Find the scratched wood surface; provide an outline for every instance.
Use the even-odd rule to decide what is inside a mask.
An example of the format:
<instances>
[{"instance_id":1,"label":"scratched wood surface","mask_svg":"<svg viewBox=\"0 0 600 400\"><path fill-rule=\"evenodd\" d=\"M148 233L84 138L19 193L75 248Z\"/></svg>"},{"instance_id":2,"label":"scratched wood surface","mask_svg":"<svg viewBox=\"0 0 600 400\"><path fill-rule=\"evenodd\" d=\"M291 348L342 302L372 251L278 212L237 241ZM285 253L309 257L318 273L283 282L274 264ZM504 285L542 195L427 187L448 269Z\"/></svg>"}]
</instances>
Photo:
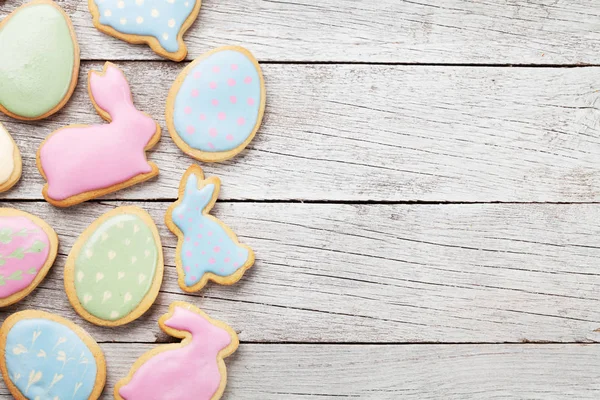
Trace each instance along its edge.
<instances>
[{"instance_id":1,"label":"scratched wood surface","mask_svg":"<svg viewBox=\"0 0 600 400\"><path fill-rule=\"evenodd\" d=\"M186 36L190 60L218 45L237 44L248 47L263 64L269 100L263 126L247 150L229 162L202 166L209 175L220 175L224 185L214 214L225 221L257 254L256 266L234 287L211 285L196 295L185 294L177 287L174 263L175 238L162 223L165 210L175 198L181 174L193 162L173 144L166 131L149 158L158 164L162 174L151 181L68 210L55 209L41 199L42 180L35 166L35 153L42 140L54 130L71 123L100 123L84 89L87 70L100 68L107 59L115 62L128 74L137 107L153 115L164 129L164 106L170 85L185 65L159 59L148 47L128 45L93 29L85 1L57 0L72 18L82 50L82 71L74 97L63 110L50 119L29 124L0 116L23 152L23 180L0 198L0 204L38 214L57 230L61 243L56 264L40 287L23 301L0 312L0 321L15 311L32 307L58 313L80 324L96 338L107 355L109 373L104 399L112 398L112 388L141 353L171 339L159 330L156 322L173 300L188 300L236 329L242 343L238 352L227 360L229 375L226 399L309 399L348 398L389 399L596 399L600 397L600 123L600 0L326 0L320 1L204 0L200 16ZM119 205L134 204L148 210L159 227L167 266L158 302L142 318L125 327L110 329L93 326L77 316L67 301L62 284L63 264L76 238L95 218ZM0 20L26 1L0 1ZM0 381L0 399L11 398Z\"/></svg>"}]
</instances>

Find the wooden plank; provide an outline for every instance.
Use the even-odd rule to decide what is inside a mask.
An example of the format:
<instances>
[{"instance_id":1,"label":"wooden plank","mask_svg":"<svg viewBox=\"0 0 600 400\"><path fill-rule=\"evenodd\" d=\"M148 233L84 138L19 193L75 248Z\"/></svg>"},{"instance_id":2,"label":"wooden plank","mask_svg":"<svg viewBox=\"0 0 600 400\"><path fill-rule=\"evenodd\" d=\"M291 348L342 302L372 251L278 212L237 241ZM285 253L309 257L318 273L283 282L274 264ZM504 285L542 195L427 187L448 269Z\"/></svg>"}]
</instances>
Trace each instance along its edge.
<instances>
[{"instance_id":1,"label":"wooden plank","mask_svg":"<svg viewBox=\"0 0 600 400\"><path fill-rule=\"evenodd\" d=\"M330 61L343 62L499 64L557 64L600 63L600 34L598 27L600 0L541 0L534 3L524 2L457 0L436 1L432 0L408 1L386 0L324 0L316 4L308 0L270 1L204 0L199 19L185 36L190 60L212 48L228 44L239 44L248 47L261 61ZM72 18L80 42L83 59L104 60L138 59L142 60L159 59L147 46L134 46L102 34L93 27L86 2L75 0L59 0L60 4ZM28 0L4 1L0 6L1 18Z\"/></svg>"},{"instance_id":2,"label":"wooden plank","mask_svg":"<svg viewBox=\"0 0 600 400\"><path fill-rule=\"evenodd\" d=\"M598 271L600 228L596 222L600 217L600 205L374 205L217 203L216 215L231 226L241 240L256 250L257 263L239 283L228 288L213 285L193 296L183 294L177 285L173 258L176 241L161 221L168 204L160 202L140 203L158 223L164 246L166 267L164 283L156 305L141 319L123 328L102 329L84 322L75 315L64 294L62 275L65 258L77 235L97 217L113 207L114 203L89 203L65 212L43 203L14 203L23 210L37 213L55 227L61 240L58 261L40 287L21 304L0 311L0 320L16 310L32 307L56 312L83 324L99 341L160 342L167 340L155 323L172 301L185 299L226 321L240 333L240 340L248 342L404 342L600 342L600 275Z\"/></svg>"},{"instance_id":3,"label":"wooden plank","mask_svg":"<svg viewBox=\"0 0 600 400\"><path fill-rule=\"evenodd\" d=\"M582 202L600 201L600 172L597 167L600 156L600 144L596 132L599 126L597 78L600 68L578 68L574 69L426 67L392 66L264 65L269 101L265 121L254 142L238 157L228 162L204 166L209 174L218 174L223 180L221 199L365 201ZM24 175L20 184L0 197L6 199L41 199L42 178L37 171L34 155L41 141L54 130L71 123L97 123L101 120L94 112L82 79L74 97L66 108L48 121L24 124L1 115L1 120L19 143L24 160ZM130 78L137 107L154 115L164 128L164 106L167 92L182 66L172 63L143 63L128 62L119 64ZM161 174L157 179L111 195L110 199L170 199L175 198L180 177L192 161L175 146L165 129L162 140L149 157L160 166ZM82 78L90 68L100 68L101 63L83 64Z\"/></svg>"},{"instance_id":4,"label":"wooden plank","mask_svg":"<svg viewBox=\"0 0 600 400\"><path fill-rule=\"evenodd\" d=\"M228 385L223 399L308 399L353 398L370 399L446 399L450 400L481 399L544 399L556 398L597 399L600 392L600 349L598 345L467 345L455 346L441 345L280 345L242 344L237 352L226 360L228 371ZM125 375L137 357L155 346L150 344L131 345L106 343L102 345L107 359L108 373L107 385L102 399L112 399L112 391L116 382ZM4 383L0 383L0 399L10 399Z\"/></svg>"}]
</instances>

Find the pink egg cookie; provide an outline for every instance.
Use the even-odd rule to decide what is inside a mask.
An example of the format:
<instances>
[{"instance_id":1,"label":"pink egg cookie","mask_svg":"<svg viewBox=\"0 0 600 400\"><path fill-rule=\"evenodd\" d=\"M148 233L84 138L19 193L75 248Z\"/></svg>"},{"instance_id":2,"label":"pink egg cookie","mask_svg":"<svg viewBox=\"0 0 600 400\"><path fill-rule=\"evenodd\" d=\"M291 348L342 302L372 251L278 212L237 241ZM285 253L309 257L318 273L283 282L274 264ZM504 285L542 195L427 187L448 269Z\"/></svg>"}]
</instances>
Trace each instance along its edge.
<instances>
[{"instance_id":1,"label":"pink egg cookie","mask_svg":"<svg viewBox=\"0 0 600 400\"><path fill-rule=\"evenodd\" d=\"M25 212L10 208L0 208L0 307L8 306L21 300L34 290L44 278L53 264L57 254L58 246L58 238L55 231L45 222L37 217Z\"/></svg>"},{"instance_id":2,"label":"pink egg cookie","mask_svg":"<svg viewBox=\"0 0 600 400\"><path fill-rule=\"evenodd\" d=\"M159 141L161 132L160 126L148 115L136 109L133 102L129 85L122 71L111 63L107 61L102 72L90 71L88 89L96 110L109 124L99 125L72 125L55 131L43 142L38 151L37 158L38 168L47 182L43 189L43 196L50 203L59 207L67 207L108 194L150 179L159 173L158 167L146 159L146 152Z\"/></svg>"},{"instance_id":3,"label":"pink egg cookie","mask_svg":"<svg viewBox=\"0 0 600 400\"><path fill-rule=\"evenodd\" d=\"M183 339L181 343L162 345L141 356L134 364L127 377L118 382L114 390L114 398L120 400L172 400L218 400L223 395L227 380L224 358L235 352L239 344L238 336L233 329L224 323L213 319L193 305L183 302L175 302L170 305L169 313L160 318L159 325L162 330L171 336Z\"/></svg>"}]
</instances>

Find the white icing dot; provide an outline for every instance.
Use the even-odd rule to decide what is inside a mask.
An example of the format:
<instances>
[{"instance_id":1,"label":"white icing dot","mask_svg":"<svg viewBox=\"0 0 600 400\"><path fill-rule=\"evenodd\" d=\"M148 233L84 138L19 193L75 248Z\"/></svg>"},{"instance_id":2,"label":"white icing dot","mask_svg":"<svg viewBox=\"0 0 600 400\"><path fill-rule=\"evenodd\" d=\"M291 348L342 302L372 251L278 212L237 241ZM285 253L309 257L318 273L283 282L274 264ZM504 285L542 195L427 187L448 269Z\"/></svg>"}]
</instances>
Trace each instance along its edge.
<instances>
[{"instance_id":1,"label":"white icing dot","mask_svg":"<svg viewBox=\"0 0 600 400\"><path fill-rule=\"evenodd\" d=\"M109 9L108 9L104 12L104 16L109 17L113 16L112 15L112 11Z\"/></svg>"},{"instance_id":2,"label":"white icing dot","mask_svg":"<svg viewBox=\"0 0 600 400\"><path fill-rule=\"evenodd\" d=\"M139 16L136 18L136 22L139 24L142 24L144 21L143 17Z\"/></svg>"},{"instance_id":3,"label":"white icing dot","mask_svg":"<svg viewBox=\"0 0 600 400\"><path fill-rule=\"evenodd\" d=\"M175 0L167 0L167 2L172 4L173 2L174 4Z\"/></svg>"},{"instance_id":4,"label":"white icing dot","mask_svg":"<svg viewBox=\"0 0 600 400\"><path fill-rule=\"evenodd\" d=\"M163 37L164 40L168 40L169 36L167 33L163 33L162 37Z\"/></svg>"},{"instance_id":5,"label":"white icing dot","mask_svg":"<svg viewBox=\"0 0 600 400\"><path fill-rule=\"evenodd\" d=\"M189 2L185 2L184 4L186 8L187 7L189 6Z\"/></svg>"},{"instance_id":6,"label":"white icing dot","mask_svg":"<svg viewBox=\"0 0 600 400\"><path fill-rule=\"evenodd\" d=\"M145 0L137 0L135 1L138 6L139 6L143 5L144 1Z\"/></svg>"},{"instance_id":7,"label":"white icing dot","mask_svg":"<svg viewBox=\"0 0 600 400\"><path fill-rule=\"evenodd\" d=\"M156 18L159 17L160 14L159 13L157 9L152 9L151 13L152 17Z\"/></svg>"},{"instance_id":8,"label":"white icing dot","mask_svg":"<svg viewBox=\"0 0 600 400\"><path fill-rule=\"evenodd\" d=\"M127 20L126 18L122 18L121 17L120 22L122 25L126 25L127 21Z\"/></svg>"},{"instance_id":9,"label":"white icing dot","mask_svg":"<svg viewBox=\"0 0 600 400\"><path fill-rule=\"evenodd\" d=\"M174 19L170 19L168 22L168 26L171 28L173 28L175 25L175 21Z\"/></svg>"},{"instance_id":10,"label":"white icing dot","mask_svg":"<svg viewBox=\"0 0 600 400\"><path fill-rule=\"evenodd\" d=\"M117 7L121 9L122 9L126 6L125 5L124 1L121 0L117 2Z\"/></svg>"}]
</instances>

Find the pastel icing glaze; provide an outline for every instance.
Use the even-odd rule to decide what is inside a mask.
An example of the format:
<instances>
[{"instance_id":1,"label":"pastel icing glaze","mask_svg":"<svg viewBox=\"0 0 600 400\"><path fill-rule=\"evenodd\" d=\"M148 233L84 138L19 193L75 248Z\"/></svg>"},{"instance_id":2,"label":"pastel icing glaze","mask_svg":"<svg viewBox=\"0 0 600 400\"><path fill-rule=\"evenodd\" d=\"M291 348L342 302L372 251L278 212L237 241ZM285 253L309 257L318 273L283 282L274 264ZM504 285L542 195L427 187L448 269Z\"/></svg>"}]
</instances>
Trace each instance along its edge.
<instances>
[{"instance_id":1,"label":"pastel icing glaze","mask_svg":"<svg viewBox=\"0 0 600 400\"><path fill-rule=\"evenodd\" d=\"M159 251L151 230L139 216L131 214L118 214L104 221L91 235L84 244L76 258L74 271L76 293L80 303L87 312L103 320L115 321L129 314L139 305L150 290L156 273Z\"/></svg>"},{"instance_id":2,"label":"pastel icing glaze","mask_svg":"<svg viewBox=\"0 0 600 400\"><path fill-rule=\"evenodd\" d=\"M238 340L234 331L226 325L212 320L205 314L199 311L195 312L184 306L176 306L168 319L162 322L166 328L177 332L166 332L180 337L186 334L186 339L182 342L183 346L159 352L148 359L137 368L129 382L118 390L118 394L125 400L150 400L167 399L190 400L209 400L224 390L226 375L224 364L220 366L223 362L223 356L229 355L237 348ZM220 353L226 348L225 354Z\"/></svg>"},{"instance_id":3,"label":"pastel icing glaze","mask_svg":"<svg viewBox=\"0 0 600 400\"><path fill-rule=\"evenodd\" d=\"M146 179L158 173L158 169L146 160L146 147L153 145L160 135L160 129L154 120L134 107L128 82L122 72L111 63L106 63L103 75L92 71L89 76L89 89L99 113L112 122L103 125L77 126L62 128L50 135L41 146L38 155L39 168L49 183L44 190L45 197L55 201L62 201L87 192L105 189L104 194L118 189L108 189L117 186L129 186L126 182L144 174L150 174Z\"/></svg>"},{"instance_id":4,"label":"pastel icing glaze","mask_svg":"<svg viewBox=\"0 0 600 400\"><path fill-rule=\"evenodd\" d=\"M25 398L32 400L68 399L79 400L87 400L92 392L95 384L97 369L96 362L93 354L80 337L67 326L52 320L41 318L19 320L14 324L8 333L5 346L5 360L9 378Z\"/></svg>"},{"instance_id":5,"label":"pastel icing glaze","mask_svg":"<svg viewBox=\"0 0 600 400\"><path fill-rule=\"evenodd\" d=\"M0 123L0 185L7 182L13 173L15 168L15 161L14 157L15 151L15 145L8 133Z\"/></svg>"},{"instance_id":6,"label":"pastel icing glaze","mask_svg":"<svg viewBox=\"0 0 600 400\"><path fill-rule=\"evenodd\" d=\"M50 250L50 241L44 230L28 218L21 216L0 216L0 298L4 299L28 287L34 280L47 261Z\"/></svg>"},{"instance_id":7,"label":"pastel icing glaze","mask_svg":"<svg viewBox=\"0 0 600 400\"><path fill-rule=\"evenodd\" d=\"M181 140L193 149L205 152L223 152L232 150L244 144L249 137L255 133L262 119L262 109L264 93L262 81L262 75L256 62L247 51L242 52L236 49L226 49L217 51L196 60L181 74L185 76L175 96L174 107L172 112L174 129Z\"/></svg>"},{"instance_id":8,"label":"pastel icing glaze","mask_svg":"<svg viewBox=\"0 0 600 400\"><path fill-rule=\"evenodd\" d=\"M249 249L234 241L218 220L204 213L209 211L213 200L218 196L215 183L210 183L198 189L198 177L194 174L188 174L183 199L173 210L172 217L173 222L184 235L180 253L181 261L185 278L185 285L191 287L198 283L207 272L219 276L224 277L232 275L245 266L251 255Z\"/></svg>"},{"instance_id":9,"label":"pastel icing glaze","mask_svg":"<svg viewBox=\"0 0 600 400\"><path fill-rule=\"evenodd\" d=\"M72 35L70 22L57 6L51 2L35 2L18 9L6 19L0 27L0 96L0 105L11 113L25 118L34 119L41 117L58 107L65 97L70 96L72 81L77 78L78 64L78 47Z\"/></svg>"},{"instance_id":10,"label":"pastel icing glaze","mask_svg":"<svg viewBox=\"0 0 600 400\"><path fill-rule=\"evenodd\" d=\"M99 11L99 24L109 26L120 33L141 36L152 36L159 42L161 47L167 52L174 53L180 50L180 45L178 41L178 35L184 24L194 9L197 0L93 0Z\"/></svg>"}]
</instances>

